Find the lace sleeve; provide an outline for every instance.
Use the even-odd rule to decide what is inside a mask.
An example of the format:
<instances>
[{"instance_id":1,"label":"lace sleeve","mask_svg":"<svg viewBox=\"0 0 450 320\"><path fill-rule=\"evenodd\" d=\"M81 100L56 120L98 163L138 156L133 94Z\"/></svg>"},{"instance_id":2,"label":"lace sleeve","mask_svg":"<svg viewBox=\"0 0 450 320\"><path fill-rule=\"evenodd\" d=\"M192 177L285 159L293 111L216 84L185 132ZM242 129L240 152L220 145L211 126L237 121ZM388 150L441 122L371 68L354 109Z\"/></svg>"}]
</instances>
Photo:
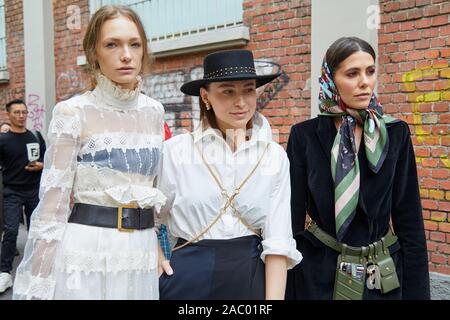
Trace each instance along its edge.
<instances>
[{"instance_id":1,"label":"lace sleeve","mask_svg":"<svg viewBox=\"0 0 450 320\"><path fill-rule=\"evenodd\" d=\"M78 109L65 103L60 103L55 106L48 131L48 139L49 145L44 158L44 168L41 180L39 195L40 201L33 213L27 242L25 248L24 257L17 270L14 286L13 299L52 299L55 286L55 282L53 274L53 267L56 253L64 232L70 211L70 199L76 168L77 155L80 148L80 139L81 125Z\"/></svg>"}]
</instances>

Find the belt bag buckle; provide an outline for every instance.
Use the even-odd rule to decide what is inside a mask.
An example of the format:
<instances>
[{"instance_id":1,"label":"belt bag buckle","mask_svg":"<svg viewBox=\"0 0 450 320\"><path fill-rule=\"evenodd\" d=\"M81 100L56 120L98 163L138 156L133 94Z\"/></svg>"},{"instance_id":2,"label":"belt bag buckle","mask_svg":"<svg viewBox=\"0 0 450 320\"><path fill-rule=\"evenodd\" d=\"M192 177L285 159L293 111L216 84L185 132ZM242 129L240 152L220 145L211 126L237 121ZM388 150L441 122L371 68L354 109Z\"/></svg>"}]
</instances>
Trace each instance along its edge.
<instances>
[{"instance_id":1,"label":"belt bag buckle","mask_svg":"<svg viewBox=\"0 0 450 320\"><path fill-rule=\"evenodd\" d=\"M118 206L118 215L117 228L119 232L132 232L135 230L133 229L124 228L122 227L123 213L123 209L126 208L137 209L135 205L128 204L126 205Z\"/></svg>"}]
</instances>

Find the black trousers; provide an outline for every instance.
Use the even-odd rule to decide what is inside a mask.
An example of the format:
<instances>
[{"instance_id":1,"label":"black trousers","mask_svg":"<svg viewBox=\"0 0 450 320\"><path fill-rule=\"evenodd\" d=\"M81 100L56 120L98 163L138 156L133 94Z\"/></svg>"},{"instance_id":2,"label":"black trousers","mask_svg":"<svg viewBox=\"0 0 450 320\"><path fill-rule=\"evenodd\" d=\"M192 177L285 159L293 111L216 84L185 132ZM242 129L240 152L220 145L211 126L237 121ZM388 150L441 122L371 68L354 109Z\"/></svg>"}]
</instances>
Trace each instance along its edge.
<instances>
[{"instance_id":1,"label":"black trousers","mask_svg":"<svg viewBox=\"0 0 450 320\"><path fill-rule=\"evenodd\" d=\"M163 273L160 278L160 300L265 300L265 266L260 257L262 251L260 238L256 236L247 236L226 240L202 240L173 252L170 262L175 274L171 276ZM182 239L176 246L186 241Z\"/></svg>"},{"instance_id":2,"label":"black trousers","mask_svg":"<svg viewBox=\"0 0 450 320\"><path fill-rule=\"evenodd\" d=\"M25 211L27 231L29 228L31 215L33 211L39 203L39 199L38 195L39 191L39 187L29 190L20 190L6 186L3 188L3 218L4 222L3 231L3 238L1 246L1 257L0 272L9 272L12 270L14 257L16 252L17 239L21 217Z\"/></svg>"}]
</instances>

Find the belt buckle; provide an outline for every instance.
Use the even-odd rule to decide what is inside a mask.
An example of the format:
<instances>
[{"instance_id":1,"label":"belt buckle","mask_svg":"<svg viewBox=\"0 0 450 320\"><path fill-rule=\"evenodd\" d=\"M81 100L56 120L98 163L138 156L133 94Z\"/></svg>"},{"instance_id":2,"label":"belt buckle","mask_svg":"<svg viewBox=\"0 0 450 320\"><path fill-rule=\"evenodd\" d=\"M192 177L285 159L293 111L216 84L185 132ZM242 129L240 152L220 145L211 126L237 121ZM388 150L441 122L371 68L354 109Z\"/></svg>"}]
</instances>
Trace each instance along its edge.
<instances>
[{"instance_id":1,"label":"belt buckle","mask_svg":"<svg viewBox=\"0 0 450 320\"><path fill-rule=\"evenodd\" d=\"M122 227L123 212L123 208L134 208L135 210L136 206L134 205L128 204L126 205L118 206L118 217L117 228L119 232L132 232L135 230L133 229L127 229Z\"/></svg>"}]
</instances>

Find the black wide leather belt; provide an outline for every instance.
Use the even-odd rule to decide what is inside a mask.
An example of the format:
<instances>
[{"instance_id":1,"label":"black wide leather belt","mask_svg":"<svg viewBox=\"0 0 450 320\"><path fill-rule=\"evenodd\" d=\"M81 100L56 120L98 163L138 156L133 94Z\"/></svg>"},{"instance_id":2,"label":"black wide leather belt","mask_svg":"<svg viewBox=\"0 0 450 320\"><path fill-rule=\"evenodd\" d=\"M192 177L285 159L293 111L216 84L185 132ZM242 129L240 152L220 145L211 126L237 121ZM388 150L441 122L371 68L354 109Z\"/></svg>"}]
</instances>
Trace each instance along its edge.
<instances>
[{"instance_id":1,"label":"black wide leather belt","mask_svg":"<svg viewBox=\"0 0 450 320\"><path fill-rule=\"evenodd\" d=\"M70 223L74 223L109 228L115 228L120 231L129 232L135 230L141 230L154 227L154 213L153 208L149 209L143 209L129 206L109 207L88 204L80 203L75 203L68 221Z\"/></svg>"}]
</instances>

